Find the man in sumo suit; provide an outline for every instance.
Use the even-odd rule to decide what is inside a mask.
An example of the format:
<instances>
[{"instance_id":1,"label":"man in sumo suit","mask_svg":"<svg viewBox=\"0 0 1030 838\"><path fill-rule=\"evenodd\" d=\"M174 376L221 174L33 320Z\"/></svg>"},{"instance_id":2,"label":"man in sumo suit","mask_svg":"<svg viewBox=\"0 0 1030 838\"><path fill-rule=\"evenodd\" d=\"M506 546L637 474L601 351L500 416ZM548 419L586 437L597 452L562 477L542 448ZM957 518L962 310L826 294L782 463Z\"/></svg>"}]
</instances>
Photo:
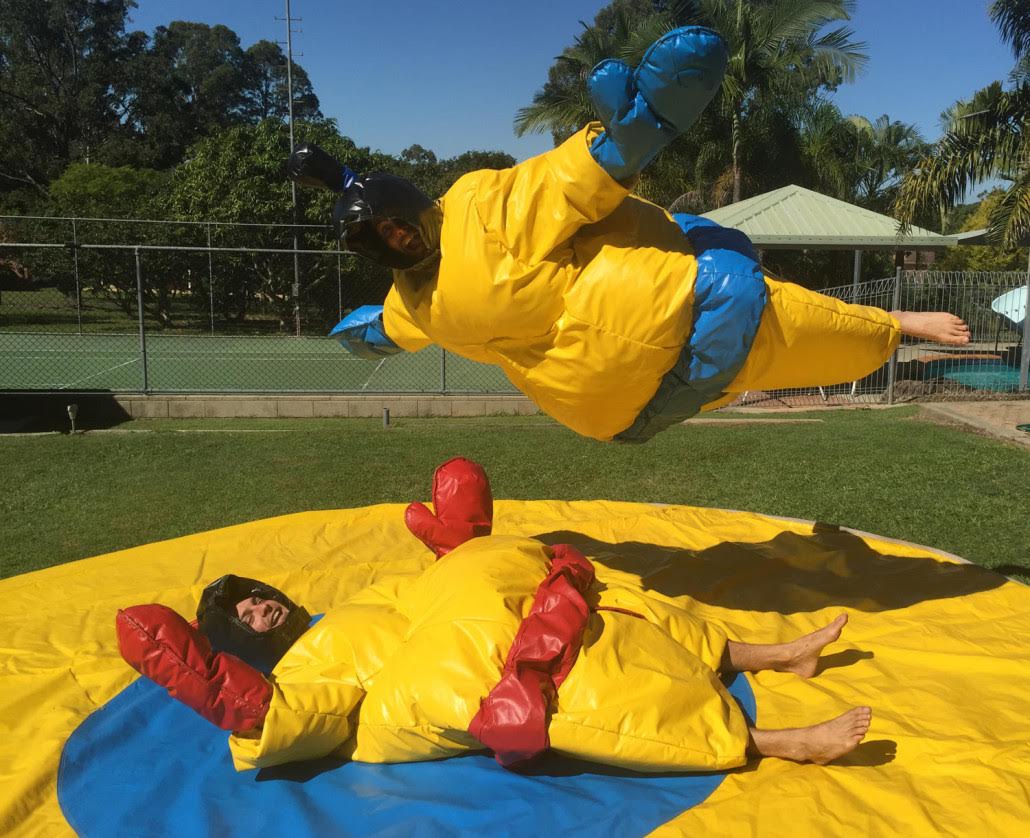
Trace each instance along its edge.
<instances>
[{"instance_id":1,"label":"man in sumo suit","mask_svg":"<svg viewBox=\"0 0 1030 838\"><path fill-rule=\"evenodd\" d=\"M714 625L702 622L674 600L628 582L597 583L592 563L570 545L549 546L527 537L491 535L492 499L486 475L477 464L457 457L436 469L432 511L417 502L405 511L406 524L439 558L420 575L372 585L308 626L308 613L280 592L257 581L225 576L205 589L198 612L199 630L165 605L141 605L119 611L116 622L121 654L135 669L167 688L170 694L227 731L235 768L244 770L333 755L373 763L433 760L477 750L491 750L502 765L514 768L547 751L644 772L717 771L740 766L752 755L826 764L856 748L870 727L871 708L858 706L829 721L801 728L768 731L751 726L718 677L720 672L776 670L814 677L823 647L839 638L846 616L789 643L758 645L730 640Z\"/></svg>"},{"instance_id":2,"label":"man in sumo suit","mask_svg":"<svg viewBox=\"0 0 1030 838\"><path fill-rule=\"evenodd\" d=\"M653 44L635 70L618 60L606 60L592 70L587 85L601 122L590 123L555 149L504 170L480 170L461 177L437 203L405 179L379 172L362 178L310 144L298 147L287 162L288 173L299 183L339 192L333 220L343 247L393 269L393 284L383 306L364 306L349 314L332 332L349 351L369 359L436 345L469 359L495 365L545 413L580 434L602 440L641 442L664 428L733 400L740 392L837 384L864 378L887 362L904 334L948 344L967 344L970 331L958 317L942 312L895 312L849 304L764 275L747 236L694 215L674 215L630 193L639 173L668 144L693 124L721 85L728 59L723 38L709 29L688 26L670 32Z\"/></svg>"}]
</instances>

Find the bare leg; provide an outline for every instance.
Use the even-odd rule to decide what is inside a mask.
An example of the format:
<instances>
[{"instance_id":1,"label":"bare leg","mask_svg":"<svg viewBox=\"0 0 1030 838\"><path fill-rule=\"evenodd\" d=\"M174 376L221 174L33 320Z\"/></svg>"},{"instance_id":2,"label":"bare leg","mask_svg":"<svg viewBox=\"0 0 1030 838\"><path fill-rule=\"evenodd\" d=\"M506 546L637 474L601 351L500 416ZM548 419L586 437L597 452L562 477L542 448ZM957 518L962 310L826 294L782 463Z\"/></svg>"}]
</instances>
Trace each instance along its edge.
<instances>
[{"instance_id":1,"label":"bare leg","mask_svg":"<svg viewBox=\"0 0 1030 838\"><path fill-rule=\"evenodd\" d=\"M970 329L961 318L946 312L920 312L894 311L890 313L899 321L902 334L951 345L964 345L970 342Z\"/></svg>"},{"instance_id":2,"label":"bare leg","mask_svg":"<svg viewBox=\"0 0 1030 838\"><path fill-rule=\"evenodd\" d=\"M799 762L813 762L819 764L826 764L854 750L866 735L870 726L872 714L871 707L861 706L848 711L837 718L808 727L772 730L749 729L749 738L748 752L753 755L782 758Z\"/></svg>"},{"instance_id":3,"label":"bare leg","mask_svg":"<svg viewBox=\"0 0 1030 838\"><path fill-rule=\"evenodd\" d=\"M846 614L841 614L832 622L823 628L787 643L777 644L751 644L728 640L720 668L722 672L757 671L768 670L792 672L804 678L811 678L817 670L819 658L824 647L838 639L848 618Z\"/></svg>"}]
</instances>

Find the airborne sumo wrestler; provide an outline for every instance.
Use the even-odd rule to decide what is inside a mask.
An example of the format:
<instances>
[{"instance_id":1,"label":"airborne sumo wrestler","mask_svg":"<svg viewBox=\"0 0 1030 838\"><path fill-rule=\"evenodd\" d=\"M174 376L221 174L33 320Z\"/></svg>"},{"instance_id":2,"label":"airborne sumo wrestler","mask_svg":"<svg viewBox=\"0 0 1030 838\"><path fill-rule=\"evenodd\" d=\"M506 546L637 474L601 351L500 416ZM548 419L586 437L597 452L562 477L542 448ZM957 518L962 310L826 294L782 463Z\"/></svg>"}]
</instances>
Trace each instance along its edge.
<instances>
[{"instance_id":1,"label":"airborne sumo wrestler","mask_svg":"<svg viewBox=\"0 0 1030 838\"><path fill-rule=\"evenodd\" d=\"M846 303L764 275L747 236L696 216L672 214L630 193L639 173L665 146L691 126L721 86L728 54L720 35L702 27L673 30L653 44L635 70L616 60L606 60L593 69L587 84L601 123L589 124L555 149L505 170L482 170L462 176L437 203L405 179L382 173L359 176L313 145L298 146L286 167L300 185L320 186L341 193L333 215L341 246L394 269L393 284L383 306L363 306L346 317L331 333L351 352L370 359L435 344L461 356L500 367L513 384L547 414L578 433L601 440L641 442L666 427L727 403L744 391L828 385L853 381L872 373L888 360L903 334L955 345L968 343L969 331L962 319L943 312L894 312Z\"/></svg>"},{"instance_id":2,"label":"airborne sumo wrestler","mask_svg":"<svg viewBox=\"0 0 1030 838\"><path fill-rule=\"evenodd\" d=\"M491 535L492 500L487 477L480 466L458 457L439 467L433 481L433 512L421 504L410 504L404 516L409 529L439 556L420 576L370 586L308 627L308 613L277 590L254 580L225 576L205 589L198 612L199 630L165 605L140 605L119 611L116 622L122 656L138 671L167 688L170 694L231 734L228 741L235 768L245 770L333 755L370 763L414 762L490 749L504 767L517 767L548 751L643 772L718 771L740 766L751 756L827 763L853 750L869 730L871 709L858 706L831 720L803 728L766 730L751 726L718 677L720 672L775 670L813 677L823 648L839 638L847 616L788 643L757 645L733 640L669 598L637 587L597 584L592 563L570 545L549 546L527 537Z\"/></svg>"}]
</instances>

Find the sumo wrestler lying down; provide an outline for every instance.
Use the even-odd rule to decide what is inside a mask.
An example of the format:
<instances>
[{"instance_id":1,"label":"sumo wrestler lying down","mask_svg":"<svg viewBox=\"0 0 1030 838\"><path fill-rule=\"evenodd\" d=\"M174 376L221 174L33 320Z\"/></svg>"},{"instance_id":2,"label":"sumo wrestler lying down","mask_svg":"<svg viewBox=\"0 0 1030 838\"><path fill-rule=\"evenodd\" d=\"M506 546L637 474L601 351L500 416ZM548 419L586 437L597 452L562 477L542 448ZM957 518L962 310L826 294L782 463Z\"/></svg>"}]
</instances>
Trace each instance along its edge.
<instances>
[{"instance_id":1,"label":"sumo wrestler lying down","mask_svg":"<svg viewBox=\"0 0 1030 838\"><path fill-rule=\"evenodd\" d=\"M201 599L196 626L159 603L119 610L117 626L121 654L133 667L219 727L230 731L229 748L238 771L334 755L372 764L434 760L474 751L491 750L502 765L516 768L547 751L642 772L722 771L758 756L827 763L854 749L869 730L871 709L857 706L836 718L804 728L766 730L751 726L719 678L720 673L771 669L814 677L822 649L841 635L846 616L792 642L758 645L729 639L719 627L702 621L673 599L632 584L598 584L592 563L570 545L548 545L527 537L491 535L492 498L482 467L461 458L444 463L434 475L433 510L413 503L404 514L408 526L439 558L419 576L394 579L365 589L311 625L308 613L279 591L256 580L227 575L208 586Z\"/></svg>"}]
</instances>

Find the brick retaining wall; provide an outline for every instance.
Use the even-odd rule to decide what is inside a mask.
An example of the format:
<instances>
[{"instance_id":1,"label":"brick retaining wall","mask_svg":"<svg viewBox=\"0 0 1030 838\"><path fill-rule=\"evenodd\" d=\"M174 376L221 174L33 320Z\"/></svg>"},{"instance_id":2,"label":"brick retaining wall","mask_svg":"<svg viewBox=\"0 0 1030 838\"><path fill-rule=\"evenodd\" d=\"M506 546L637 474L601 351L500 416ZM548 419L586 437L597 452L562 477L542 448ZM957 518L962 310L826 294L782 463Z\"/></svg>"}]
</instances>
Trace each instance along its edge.
<instances>
[{"instance_id":1,"label":"brick retaining wall","mask_svg":"<svg viewBox=\"0 0 1030 838\"><path fill-rule=\"evenodd\" d=\"M23 427L66 429L68 425L67 405L78 404L77 426L83 428L105 427L135 418L259 418L382 417L384 407L389 409L392 418L415 417L460 417L494 415L532 415L540 411L522 395L441 395L437 394L383 395L239 395L154 395L95 393L0 393L0 430L17 430Z\"/></svg>"}]
</instances>

